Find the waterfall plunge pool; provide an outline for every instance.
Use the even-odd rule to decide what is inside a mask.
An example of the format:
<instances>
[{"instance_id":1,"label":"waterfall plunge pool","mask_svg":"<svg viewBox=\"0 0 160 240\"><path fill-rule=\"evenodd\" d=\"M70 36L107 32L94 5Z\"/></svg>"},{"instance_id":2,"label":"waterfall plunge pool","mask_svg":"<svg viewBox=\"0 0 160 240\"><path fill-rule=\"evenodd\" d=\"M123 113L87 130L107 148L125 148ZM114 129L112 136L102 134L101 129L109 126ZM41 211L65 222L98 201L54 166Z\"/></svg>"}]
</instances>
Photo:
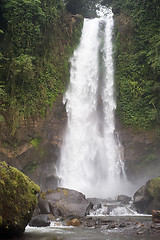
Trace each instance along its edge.
<instances>
[{"instance_id":1,"label":"waterfall plunge pool","mask_svg":"<svg viewBox=\"0 0 160 240\"><path fill-rule=\"evenodd\" d=\"M91 227L68 227L64 226L59 223L54 222L48 227L43 227L39 228L27 226L25 232L22 237L18 238L13 238L13 240L38 240L36 239L43 240L91 240L89 239L96 240L152 240L159 240L160 235L156 233L152 234L144 232L144 228L147 229L149 225L147 224L151 224L151 216L139 215L141 216L106 216L103 217L103 221L113 220L125 223L127 227L118 227L120 228L114 227L109 229L105 226L97 227L99 226ZM102 217L96 217L96 222L98 219L102 219Z\"/></svg>"}]
</instances>

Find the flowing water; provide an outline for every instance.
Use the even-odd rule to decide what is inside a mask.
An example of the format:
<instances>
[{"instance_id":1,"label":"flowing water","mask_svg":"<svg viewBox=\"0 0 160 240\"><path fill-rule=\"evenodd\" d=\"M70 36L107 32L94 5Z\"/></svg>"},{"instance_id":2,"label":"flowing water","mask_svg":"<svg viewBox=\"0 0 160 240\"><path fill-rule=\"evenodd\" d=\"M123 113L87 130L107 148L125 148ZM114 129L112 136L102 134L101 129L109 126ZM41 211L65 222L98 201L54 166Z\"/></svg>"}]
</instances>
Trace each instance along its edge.
<instances>
[{"instance_id":1,"label":"flowing water","mask_svg":"<svg viewBox=\"0 0 160 240\"><path fill-rule=\"evenodd\" d=\"M92 19L85 19L80 43L71 60L70 84L64 98L64 104L66 104L66 109L68 117L68 122L61 152L60 164L57 176L61 179L60 186L77 190L83 193L88 197L102 197L100 198L112 197L118 194L129 194L123 159L123 148L118 139L118 135L115 130L114 113L116 106L114 94L114 78L112 35L114 25L113 16L111 9L104 7L100 7L97 13L99 17Z\"/></svg>"},{"instance_id":2,"label":"flowing water","mask_svg":"<svg viewBox=\"0 0 160 240\"><path fill-rule=\"evenodd\" d=\"M89 228L81 227L74 227L56 226L53 224L49 227L38 228L32 227L26 227L26 230L22 237L17 238L13 238L13 240L65 240L115 240L159 240L159 235L140 235L136 234L136 230L135 229L135 233L133 229L127 229L129 230L125 232L123 228L119 229L112 229L108 230L102 229ZM139 222L139 219L135 219L138 220Z\"/></svg>"}]
</instances>

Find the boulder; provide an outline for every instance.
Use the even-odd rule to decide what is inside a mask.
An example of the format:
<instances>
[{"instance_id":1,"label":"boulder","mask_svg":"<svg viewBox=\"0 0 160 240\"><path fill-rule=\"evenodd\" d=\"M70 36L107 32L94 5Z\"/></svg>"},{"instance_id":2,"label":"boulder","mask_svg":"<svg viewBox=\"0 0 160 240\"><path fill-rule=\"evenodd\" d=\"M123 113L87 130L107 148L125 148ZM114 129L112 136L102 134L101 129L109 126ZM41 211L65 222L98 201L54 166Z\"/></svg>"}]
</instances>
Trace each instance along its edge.
<instances>
[{"instance_id":1,"label":"boulder","mask_svg":"<svg viewBox=\"0 0 160 240\"><path fill-rule=\"evenodd\" d=\"M91 204L91 209L94 211L98 210L98 209L102 208L102 203L103 199L97 198L87 198L87 199Z\"/></svg>"},{"instance_id":2,"label":"boulder","mask_svg":"<svg viewBox=\"0 0 160 240\"><path fill-rule=\"evenodd\" d=\"M160 223L160 210L152 210L152 219L153 223Z\"/></svg>"},{"instance_id":3,"label":"boulder","mask_svg":"<svg viewBox=\"0 0 160 240\"><path fill-rule=\"evenodd\" d=\"M75 227L81 226L81 225L80 221L76 218L71 220L70 220L66 223L68 227L69 226L77 226Z\"/></svg>"},{"instance_id":4,"label":"boulder","mask_svg":"<svg viewBox=\"0 0 160 240\"><path fill-rule=\"evenodd\" d=\"M29 226L36 227L43 227L50 226L51 221L48 215L46 214L39 214L39 215L33 218L32 219L29 223Z\"/></svg>"},{"instance_id":5,"label":"boulder","mask_svg":"<svg viewBox=\"0 0 160 240\"><path fill-rule=\"evenodd\" d=\"M142 186L134 195L133 199L133 203L136 208L136 210L140 213L145 213L145 212L147 209L149 205L152 200L152 198L148 191L147 192L147 188L146 185Z\"/></svg>"},{"instance_id":6,"label":"boulder","mask_svg":"<svg viewBox=\"0 0 160 240\"><path fill-rule=\"evenodd\" d=\"M12 167L3 162L4 163L0 162L0 236L7 237L12 237L17 236L23 233L27 224L28 224L31 219L34 210L37 204L37 198L36 194L40 191L40 188L26 176L15 168Z\"/></svg>"},{"instance_id":7,"label":"boulder","mask_svg":"<svg viewBox=\"0 0 160 240\"><path fill-rule=\"evenodd\" d=\"M50 213L50 209L49 204L47 200L42 198L39 196L38 199L38 204L40 211L41 214L49 214Z\"/></svg>"},{"instance_id":8,"label":"boulder","mask_svg":"<svg viewBox=\"0 0 160 240\"><path fill-rule=\"evenodd\" d=\"M83 217L90 213L89 212L91 207L91 206L90 202L88 202L83 194L77 191L63 188L56 188L58 189L53 189L46 192L41 193L39 197L39 204L40 212L44 214L46 214L50 213L57 217L59 216L70 217Z\"/></svg>"},{"instance_id":9,"label":"boulder","mask_svg":"<svg viewBox=\"0 0 160 240\"><path fill-rule=\"evenodd\" d=\"M151 214L153 209L160 209L160 177L158 177L150 180L135 193L133 199L133 203L139 213L144 213Z\"/></svg>"},{"instance_id":10,"label":"boulder","mask_svg":"<svg viewBox=\"0 0 160 240\"><path fill-rule=\"evenodd\" d=\"M49 204L50 212L53 216L58 217L62 216L62 214L59 208L55 205Z\"/></svg>"},{"instance_id":11,"label":"boulder","mask_svg":"<svg viewBox=\"0 0 160 240\"><path fill-rule=\"evenodd\" d=\"M129 204L129 202L133 199L131 197L124 195L119 195L116 197L116 201L121 202L123 204Z\"/></svg>"}]
</instances>

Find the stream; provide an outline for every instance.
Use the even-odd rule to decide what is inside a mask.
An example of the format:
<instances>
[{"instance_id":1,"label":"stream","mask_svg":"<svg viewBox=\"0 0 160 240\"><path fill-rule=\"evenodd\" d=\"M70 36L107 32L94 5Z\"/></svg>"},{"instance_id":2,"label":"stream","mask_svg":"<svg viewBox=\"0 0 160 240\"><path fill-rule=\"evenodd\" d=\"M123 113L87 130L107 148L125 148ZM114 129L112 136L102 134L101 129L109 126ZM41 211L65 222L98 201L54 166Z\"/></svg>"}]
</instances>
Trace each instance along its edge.
<instances>
[{"instance_id":1,"label":"stream","mask_svg":"<svg viewBox=\"0 0 160 240\"><path fill-rule=\"evenodd\" d=\"M13 240L38 240L36 239L45 240L91 240L89 239L96 240L150 240L159 240L159 234L153 234L155 235L147 234L143 235L141 230L138 230L138 234L137 232L138 226L132 225L127 226L129 227L123 228L115 228L111 229L99 228L78 227L74 227L68 226L70 227L63 226L59 223L52 222L50 226L48 227L40 227L42 228L31 227L27 226L25 232L22 237L18 238L13 238ZM112 216L106 217L105 215L105 219L116 219L117 221L117 218L124 221L129 222L133 221L146 223L151 222L151 216L139 215L141 216L126 216L116 217L118 216L110 217Z\"/></svg>"}]
</instances>

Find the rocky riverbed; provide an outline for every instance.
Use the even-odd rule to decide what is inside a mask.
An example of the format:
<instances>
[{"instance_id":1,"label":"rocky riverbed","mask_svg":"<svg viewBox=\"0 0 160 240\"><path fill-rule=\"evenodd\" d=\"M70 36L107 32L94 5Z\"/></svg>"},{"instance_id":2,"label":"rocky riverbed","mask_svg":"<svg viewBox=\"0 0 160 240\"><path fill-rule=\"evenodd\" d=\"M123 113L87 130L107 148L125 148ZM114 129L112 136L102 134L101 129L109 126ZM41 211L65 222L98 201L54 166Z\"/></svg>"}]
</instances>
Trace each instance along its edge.
<instances>
[{"instance_id":1,"label":"rocky riverbed","mask_svg":"<svg viewBox=\"0 0 160 240\"><path fill-rule=\"evenodd\" d=\"M68 223L73 221L74 226L74 222L78 222L78 220L80 224L77 224L77 228L79 226L87 228L98 229L106 232L111 230L112 231L121 233L125 234L140 235L147 235L160 234L160 224L158 223L153 223L152 221L152 217L148 215L141 215L137 216L109 216L88 216L84 218L74 219L69 219L65 220L61 219L60 218L61 222L58 221L54 223L58 225L60 224L64 226L68 225Z\"/></svg>"},{"instance_id":2,"label":"rocky riverbed","mask_svg":"<svg viewBox=\"0 0 160 240\"><path fill-rule=\"evenodd\" d=\"M38 227L27 227L24 235L20 238L15 238L12 240L38 240L36 239L46 240L91 240L89 239L96 240L152 240L159 240L160 234L160 224L153 224L151 216L145 216L140 216L109 216L89 216L82 218L76 219L80 222L80 226L75 227L71 226L67 226L67 222L73 219L59 219L52 221L50 226L37 228Z\"/></svg>"},{"instance_id":3,"label":"rocky riverbed","mask_svg":"<svg viewBox=\"0 0 160 240\"><path fill-rule=\"evenodd\" d=\"M82 226L88 227L97 228L104 231L111 230L117 231L121 233L130 234L141 235L156 234L160 234L160 224L156 224L152 222L152 217L150 216L123 216L119 217L115 216L116 217L107 216L103 216L91 217L89 216L84 219L80 220L82 224Z\"/></svg>"},{"instance_id":4,"label":"rocky riverbed","mask_svg":"<svg viewBox=\"0 0 160 240\"><path fill-rule=\"evenodd\" d=\"M52 190L42 193L39 197L39 206L38 215L35 215L32 220L29 224L32 227L41 227L52 226L52 225L56 226L69 227L67 226L78 227L88 229L95 229L101 232L105 232L106 234L111 231L120 234L149 236L150 235L160 235L160 223L153 222L152 215L138 214L134 205L131 198L127 196L123 195L119 195L115 200L107 199L90 198L86 199L82 193L72 190L60 188L55 189L57 190ZM158 213L159 216L159 210Z\"/></svg>"},{"instance_id":5,"label":"rocky riverbed","mask_svg":"<svg viewBox=\"0 0 160 240\"><path fill-rule=\"evenodd\" d=\"M63 229L62 236L65 236L65 232L72 228L71 234L71 238L61 238L71 240L84 239L84 238L79 237L78 232L83 232L83 231L91 233L92 237L90 238L85 237L85 239L93 239L100 240L99 237L95 238L94 232L98 233L105 236L111 233L115 233L118 236L128 235L130 240L135 239L130 237L130 235L135 236L146 236L142 239L145 240L147 236L156 236L151 240L159 240L160 232L160 212L158 207L159 201L159 194L154 195L155 191L159 193L160 181L160 177L147 182L147 184L136 192L133 199L131 197L123 195L119 195L114 199L85 198L85 195L74 190L63 188L52 189L45 192L41 192L38 196L38 205L34 212L32 219L27 222L23 228L23 230L29 221L29 226L27 226L25 233L20 239L36 239L40 239L39 234L47 232L48 236L43 235L44 236L43 240L49 240L48 235L52 235L53 231L57 235L57 230L59 233L59 229ZM144 215L144 209L138 208L135 207L137 202L139 207L143 205L144 199L147 200L147 211L152 212L152 215ZM3 217L1 223L2 227L6 220L4 219L5 213L5 204L2 208ZM27 231L31 232L30 238L26 238ZM3 197L3 204L5 203L5 199L7 199L8 195ZM5 238L14 234L4 234ZM137 209L141 210L141 214L136 211ZM2 228L0 230L0 240L2 236L1 232ZM6 164L4 167L11 170ZM12 222L19 226L13 219ZM19 235L17 231L14 235L15 236ZM109 240L117 239L112 237ZM23 193L22 195L23 203L24 203ZM5 229L9 229L7 224ZM9 219L10 213L6 219ZM74 239L72 237L74 231ZM107 240L105 237L101 239ZM33 194L36 194L35 190ZM16 198L14 199L16 204Z\"/></svg>"}]
</instances>

